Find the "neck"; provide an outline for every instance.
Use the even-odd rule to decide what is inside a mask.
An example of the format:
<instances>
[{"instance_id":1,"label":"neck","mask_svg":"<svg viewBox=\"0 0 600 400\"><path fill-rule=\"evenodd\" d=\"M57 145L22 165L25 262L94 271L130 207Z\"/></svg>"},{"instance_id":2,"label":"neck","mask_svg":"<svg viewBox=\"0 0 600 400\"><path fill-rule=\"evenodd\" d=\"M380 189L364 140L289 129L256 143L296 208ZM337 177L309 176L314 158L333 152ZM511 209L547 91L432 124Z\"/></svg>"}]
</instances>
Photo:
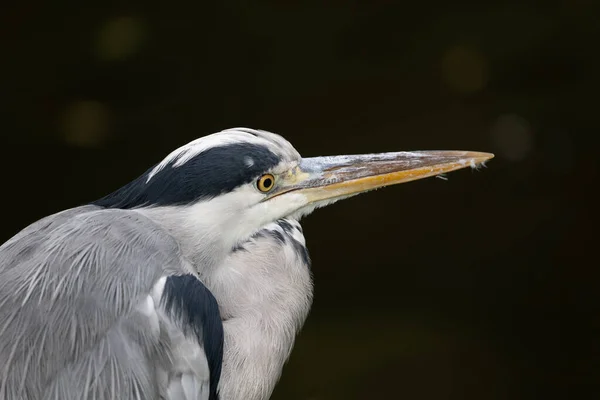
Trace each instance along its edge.
<instances>
[{"instance_id":1,"label":"neck","mask_svg":"<svg viewBox=\"0 0 600 400\"><path fill-rule=\"evenodd\" d=\"M282 220L268 226L228 256L206 283L217 299L224 322L225 342L220 391L222 400L265 400L269 398L292 349L296 335L304 323L312 302L312 283L304 241L299 224L294 221Z\"/></svg>"},{"instance_id":2,"label":"neck","mask_svg":"<svg viewBox=\"0 0 600 400\"><path fill-rule=\"evenodd\" d=\"M150 207L138 208L137 210L156 222L169 232L180 243L182 253L196 268L201 277L208 279L216 267L222 264L225 258L242 242L247 240L260 229L272 221L272 212L269 208L277 205L257 202L255 190L251 188L241 188L232 192L207 201L199 201L188 205Z\"/></svg>"}]
</instances>

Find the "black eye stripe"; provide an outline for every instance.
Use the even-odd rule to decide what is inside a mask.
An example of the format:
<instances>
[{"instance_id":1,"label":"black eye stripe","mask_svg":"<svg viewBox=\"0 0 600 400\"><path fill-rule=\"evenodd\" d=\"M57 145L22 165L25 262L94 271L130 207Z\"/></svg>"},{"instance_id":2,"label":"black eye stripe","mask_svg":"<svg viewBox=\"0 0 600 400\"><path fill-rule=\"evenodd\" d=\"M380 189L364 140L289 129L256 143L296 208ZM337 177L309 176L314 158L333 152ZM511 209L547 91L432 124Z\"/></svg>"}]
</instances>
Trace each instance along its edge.
<instances>
[{"instance_id":1,"label":"black eye stripe","mask_svg":"<svg viewBox=\"0 0 600 400\"><path fill-rule=\"evenodd\" d=\"M247 143L236 143L229 145L211 148L197 155L180 166L174 167L174 161L159 171L146 183L147 178L152 168L135 180L107 196L93 203L101 207L129 209L142 206L157 205L179 205L192 203L199 200L212 198L231 191L240 186L252 182L266 172L281 162L281 158L264 146ZM250 167L246 161L249 156L254 162Z\"/></svg>"}]
</instances>

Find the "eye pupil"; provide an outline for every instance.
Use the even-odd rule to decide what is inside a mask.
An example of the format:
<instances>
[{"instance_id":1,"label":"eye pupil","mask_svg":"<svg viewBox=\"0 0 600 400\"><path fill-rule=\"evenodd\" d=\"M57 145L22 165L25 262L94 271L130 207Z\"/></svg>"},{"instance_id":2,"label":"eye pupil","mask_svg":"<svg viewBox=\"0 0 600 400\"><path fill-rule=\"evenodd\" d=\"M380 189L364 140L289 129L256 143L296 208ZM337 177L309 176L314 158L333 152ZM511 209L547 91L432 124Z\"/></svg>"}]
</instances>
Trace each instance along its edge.
<instances>
[{"instance_id":1,"label":"eye pupil","mask_svg":"<svg viewBox=\"0 0 600 400\"><path fill-rule=\"evenodd\" d=\"M263 182L263 186L266 188L270 187L272 184L272 180L270 178L266 178Z\"/></svg>"}]
</instances>

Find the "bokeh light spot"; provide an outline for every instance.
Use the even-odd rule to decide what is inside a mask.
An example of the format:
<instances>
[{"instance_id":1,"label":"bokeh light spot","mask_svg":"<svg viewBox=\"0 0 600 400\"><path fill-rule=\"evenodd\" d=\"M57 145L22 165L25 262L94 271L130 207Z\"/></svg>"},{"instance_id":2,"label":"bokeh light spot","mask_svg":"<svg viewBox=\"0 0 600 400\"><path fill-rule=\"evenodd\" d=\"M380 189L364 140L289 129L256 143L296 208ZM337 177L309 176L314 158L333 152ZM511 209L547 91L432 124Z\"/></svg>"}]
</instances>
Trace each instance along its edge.
<instances>
[{"instance_id":1,"label":"bokeh light spot","mask_svg":"<svg viewBox=\"0 0 600 400\"><path fill-rule=\"evenodd\" d=\"M526 157L533 147L533 133L531 128L525 119L517 115L511 114L500 116L495 122L491 130L491 138L495 147L495 151L500 155L505 158L512 161L520 161Z\"/></svg>"},{"instance_id":2,"label":"bokeh light spot","mask_svg":"<svg viewBox=\"0 0 600 400\"><path fill-rule=\"evenodd\" d=\"M63 132L64 138L69 144L80 147L94 147L104 142L108 138L109 128L110 112L102 103L95 101L78 101L68 106L63 115L61 131Z\"/></svg>"},{"instance_id":3,"label":"bokeh light spot","mask_svg":"<svg viewBox=\"0 0 600 400\"><path fill-rule=\"evenodd\" d=\"M441 64L442 70L442 77L445 83L451 88L459 93L468 94L482 90L486 85L488 78L488 68L487 63L481 54L464 46L454 46L447 50L443 56Z\"/></svg>"},{"instance_id":4,"label":"bokeh light spot","mask_svg":"<svg viewBox=\"0 0 600 400\"><path fill-rule=\"evenodd\" d=\"M100 29L97 37L96 52L98 58L105 61L121 60L131 55L140 48L145 36L145 32L144 25L140 19L131 17L118 17L107 21Z\"/></svg>"}]
</instances>

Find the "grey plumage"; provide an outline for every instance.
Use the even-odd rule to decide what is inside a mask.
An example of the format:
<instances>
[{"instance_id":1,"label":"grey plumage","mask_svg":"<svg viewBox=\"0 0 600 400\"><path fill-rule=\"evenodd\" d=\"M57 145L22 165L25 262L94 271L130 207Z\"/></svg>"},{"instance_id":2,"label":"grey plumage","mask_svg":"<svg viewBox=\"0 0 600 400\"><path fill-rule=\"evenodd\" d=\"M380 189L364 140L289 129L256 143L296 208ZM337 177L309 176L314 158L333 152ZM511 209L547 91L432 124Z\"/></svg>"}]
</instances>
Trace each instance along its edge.
<instances>
[{"instance_id":1,"label":"grey plumage","mask_svg":"<svg viewBox=\"0 0 600 400\"><path fill-rule=\"evenodd\" d=\"M161 300L162 292L152 293L161 277L196 273L181 255L177 244L164 229L137 211L86 206L65 211L45 218L29 226L0 247L0 358L3 362L0 371L0 399L159 399L209 399L210 373L205 356L198 353L198 342L184 332L183 321L173 321ZM239 246L246 254L238 254L234 249L224 263L231 267L222 271L233 276L227 279L238 279L236 296L230 297L219 279L212 283L213 291L223 299L221 306L227 329L226 340L230 342L254 336L258 339L272 337L272 341L266 340L261 363L241 364L232 360L253 356L241 353L226 355L226 379L241 376L256 386L256 393L268 397L291 350L296 332L303 323L312 300L312 284L301 226L294 220L282 220L263 228ZM239 314L240 305L245 309L263 309L264 313L256 325L249 324L243 313ZM265 279L278 280L281 284L262 291L262 296L252 296L252 302L246 302L246 293L261 291L263 274ZM237 270L258 264L264 265L256 279L245 279ZM233 385L223 390L227 399L238 399L242 389ZM192 376L204 377L194 394L185 393L186 388L194 386ZM258 376L271 376L272 384L266 386ZM155 310L144 307L151 297ZM181 372L187 368L194 370L187 377ZM186 386L176 380L189 380ZM295 285L299 291L290 291Z\"/></svg>"},{"instance_id":2,"label":"grey plumage","mask_svg":"<svg viewBox=\"0 0 600 400\"><path fill-rule=\"evenodd\" d=\"M177 243L159 227L141 214L118 210L102 210L91 205L62 212L34 223L0 247L0 361L0 399L80 399L88 397L99 399L132 398L153 399L158 391L156 373L150 360L163 359L163 365L168 365L168 354L159 345L161 338L149 319L136 308L151 292L154 285L163 275L195 273L180 256Z\"/></svg>"}]
</instances>

